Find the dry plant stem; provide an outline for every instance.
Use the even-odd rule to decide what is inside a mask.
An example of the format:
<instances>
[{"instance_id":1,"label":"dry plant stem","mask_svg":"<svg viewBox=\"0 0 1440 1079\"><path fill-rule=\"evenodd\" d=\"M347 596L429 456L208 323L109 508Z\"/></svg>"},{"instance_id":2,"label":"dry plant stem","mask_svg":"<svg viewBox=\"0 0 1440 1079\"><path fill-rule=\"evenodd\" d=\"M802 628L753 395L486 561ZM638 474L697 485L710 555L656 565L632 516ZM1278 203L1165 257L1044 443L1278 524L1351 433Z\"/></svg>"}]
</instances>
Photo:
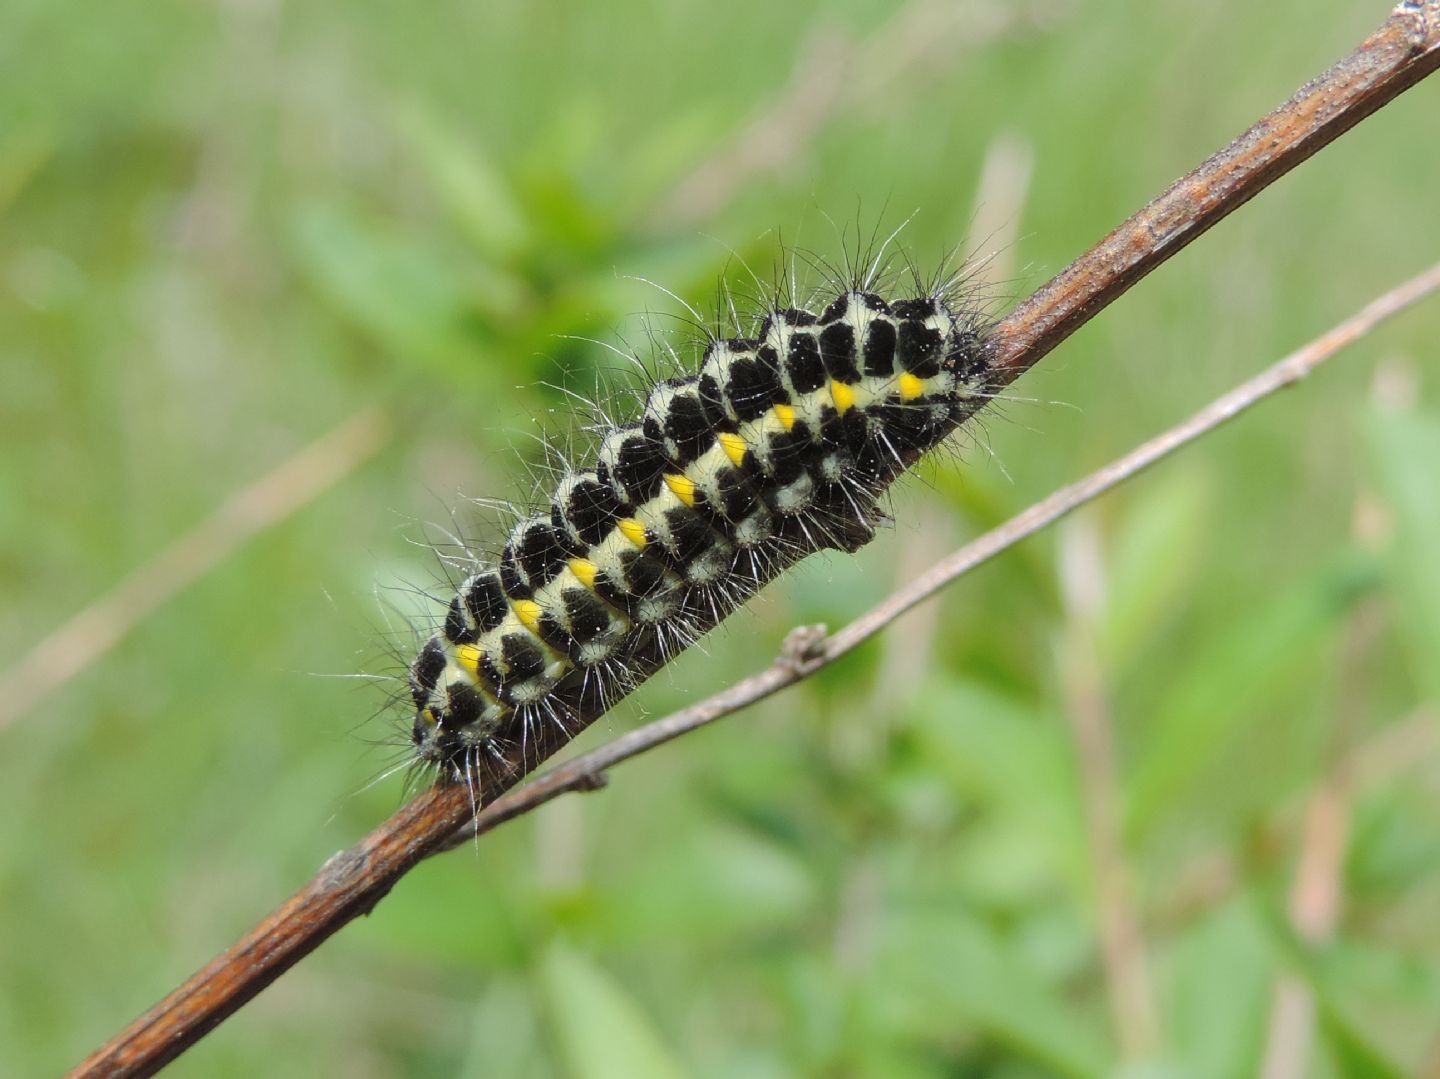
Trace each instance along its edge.
<instances>
[{"instance_id":1,"label":"dry plant stem","mask_svg":"<svg viewBox=\"0 0 1440 1079\"><path fill-rule=\"evenodd\" d=\"M1298 937L1312 946L1321 946L1331 938L1341 915L1345 867L1356 787L1351 758L1370 709L1370 675L1373 670L1372 652L1386 624L1386 608L1376 599L1355 609L1347 620L1339 662L1338 713L1331 739L1327 765L1307 799L1289 905L1289 920ZM1292 971L1282 972L1275 986L1260 1074L1261 1079L1301 1079L1308 1072L1316 1024L1316 999L1308 983ZM1372 549L1379 548L1378 536L1367 535L1362 524L1367 497L1363 491L1356 501L1355 528L1357 544Z\"/></svg>"},{"instance_id":2,"label":"dry plant stem","mask_svg":"<svg viewBox=\"0 0 1440 1079\"><path fill-rule=\"evenodd\" d=\"M1350 753L1343 766L1355 779L1356 788L1365 788L1387 782L1420 764L1440 759L1440 709L1430 706L1422 706L1413 712L1389 724L1376 736Z\"/></svg>"},{"instance_id":3,"label":"dry plant stem","mask_svg":"<svg viewBox=\"0 0 1440 1079\"><path fill-rule=\"evenodd\" d=\"M107 593L35 644L10 670L0 675L0 731L49 697L61 684L88 668L153 611L225 559L257 533L278 523L328 489L377 451L389 439L389 424L381 410L370 408L357 413L254 482L235 493L201 523L162 549Z\"/></svg>"},{"instance_id":4,"label":"dry plant stem","mask_svg":"<svg viewBox=\"0 0 1440 1079\"><path fill-rule=\"evenodd\" d=\"M1333 771L1348 777L1348 790L1352 802L1371 791L1388 788L1413 772L1433 767L1440 758L1440 712L1423 706L1403 716L1382 723L1378 732L1334 761ZM1207 850L1197 854L1173 873L1161 907L1152 910L1147 922L1156 927L1174 927L1212 909L1236 895L1242 872L1223 850ZM1262 835L1283 835L1294 829L1288 820L1292 809L1288 806L1280 808L1272 821L1261 823ZM1302 808L1299 843L1303 851L1311 821L1311 807L1308 803Z\"/></svg>"},{"instance_id":5,"label":"dry plant stem","mask_svg":"<svg viewBox=\"0 0 1440 1079\"><path fill-rule=\"evenodd\" d=\"M1358 49L1080 259L998 325L996 360L1014 378L1154 267L1272 181L1440 65L1440 0L1404 4ZM464 787L444 786L424 792L354 847L333 857L309 884L243 938L80 1065L72 1076L150 1075L169 1062L354 917L369 911L410 867L445 844L476 811ZM1126 476L1112 467L1067 491L1068 504L1049 499L1018 517L1001 537L988 533L955 567L953 559L922 577L923 590L911 587L832 637L796 644L778 666L735 687L707 705L675 715L625 737L600 752L626 746L609 764L699 725L702 715L717 716L775 692L853 647L947 581ZM500 795L526 772L569 741L557 736L534 740L487 789L486 797L502 796L479 813L484 830L529 808ZM525 790L533 805L561 791L591 785L608 764L594 756L570 763ZM1259 398L1227 400L1206 426L1190 420L1191 437L1233 416ZM1131 466L1131 473L1177 447L1186 439L1163 435L1152 455ZM1388 314L1416 298L1419 282L1380 304ZM1299 378L1313 363L1277 377L1260 395ZM1332 335L1333 350L1364 331L1358 327Z\"/></svg>"},{"instance_id":6,"label":"dry plant stem","mask_svg":"<svg viewBox=\"0 0 1440 1079\"><path fill-rule=\"evenodd\" d=\"M1099 532L1091 514L1071 517L1061 529L1059 548L1060 580L1066 618L1059 646L1059 671L1067 721L1077 766L1102 964L1121 1066L1154 1058L1160 1049L1161 1038L1143 929L1123 840L1121 796L1109 691L1100 654L1099 633L1108 599Z\"/></svg>"},{"instance_id":7,"label":"dry plant stem","mask_svg":"<svg viewBox=\"0 0 1440 1079\"><path fill-rule=\"evenodd\" d=\"M1291 923L1298 936L1311 945L1320 946L1332 937L1342 904L1343 869L1351 825L1351 779L1342 769L1343 762L1338 760L1307 800L1296 877L1291 890L1289 909ZM1306 1074L1314 1036L1316 1007L1314 994L1303 979L1288 972L1282 975L1275 988L1260 1079L1301 1079Z\"/></svg>"}]
</instances>

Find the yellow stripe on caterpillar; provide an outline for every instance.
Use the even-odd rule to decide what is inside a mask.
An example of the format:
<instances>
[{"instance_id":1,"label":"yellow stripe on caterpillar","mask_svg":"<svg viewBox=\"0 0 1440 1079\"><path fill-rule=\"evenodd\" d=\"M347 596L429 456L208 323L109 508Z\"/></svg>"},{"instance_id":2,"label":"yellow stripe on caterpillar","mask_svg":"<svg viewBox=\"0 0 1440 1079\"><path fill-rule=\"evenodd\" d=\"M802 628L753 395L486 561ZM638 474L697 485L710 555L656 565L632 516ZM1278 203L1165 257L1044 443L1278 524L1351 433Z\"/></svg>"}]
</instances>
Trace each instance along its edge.
<instances>
[{"instance_id":1,"label":"yellow stripe on caterpillar","mask_svg":"<svg viewBox=\"0 0 1440 1079\"><path fill-rule=\"evenodd\" d=\"M538 635L538 626L544 610L539 603L530 599L512 601L511 606L520 622L529 630Z\"/></svg>"},{"instance_id":2,"label":"yellow stripe on caterpillar","mask_svg":"<svg viewBox=\"0 0 1440 1079\"><path fill-rule=\"evenodd\" d=\"M598 568L595 563L587 559L579 558L573 558L568 561L568 567L573 576L588 590L594 591Z\"/></svg>"},{"instance_id":3,"label":"yellow stripe on caterpillar","mask_svg":"<svg viewBox=\"0 0 1440 1079\"><path fill-rule=\"evenodd\" d=\"M836 381L830 381L830 393L838 414L843 415L855 405L855 397L854 390L850 385Z\"/></svg>"},{"instance_id":4,"label":"yellow stripe on caterpillar","mask_svg":"<svg viewBox=\"0 0 1440 1079\"><path fill-rule=\"evenodd\" d=\"M455 651L457 661L463 670L473 679L479 680L479 666L484 654L482 649L472 644L458 645Z\"/></svg>"},{"instance_id":5,"label":"yellow stripe on caterpillar","mask_svg":"<svg viewBox=\"0 0 1440 1079\"><path fill-rule=\"evenodd\" d=\"M908 372L900 374L898 381L899 395L902 401L912 401L923 395L925 386L921 379Z\"/></svg>"},{"instance_id":6,"label":"yellow stripe on caterpillar","mask_svg":"<svg viewBox=\"0 0 1440 1079\"><path fill-rule=\"evenodd\" d=\"M772 411L779 421L782 427L786 432L790 432L793 428L795 421L795 410L793 406L781 403L774 405Z\"/></svg>"},{"instance_id":7,"label":"yellow stripe on caterpillar","mask_svg":"<svg viewBox=\"0 0 1440 1079\"><path fill-rule=\"evenodd\" d=\"M624 537L637 547L643 550L647 546L649 541L647 531L643 523L634 518L622 518L617 523L617 527Z\"/></svg>"},{"instance_id":8,"label":"yellow stripe on caterpillar","mask_svg":"<svg viewBox=\"0 0 1440 1079\"><path fill-rule=\"evenodd\" d=\"M742 466L748 449L748 445L743 437L738 434L729 432L722 432L717 435L717 440L734 466L738 467ZM793 424L793 412L791 421Z\"/></svg>"},{"instance_id":9,"label":"yellow stripe on caterpillar","mask_svg":"<svg viewBox=\"0 0 1440 1079\"><path fill-rule=\"evenodd\" d=\"M663 478L666 485L677 498L688 507L693 508L695 504L695 482L687 476L680 474L666 474Z\"/></svg>"}]
</instances>

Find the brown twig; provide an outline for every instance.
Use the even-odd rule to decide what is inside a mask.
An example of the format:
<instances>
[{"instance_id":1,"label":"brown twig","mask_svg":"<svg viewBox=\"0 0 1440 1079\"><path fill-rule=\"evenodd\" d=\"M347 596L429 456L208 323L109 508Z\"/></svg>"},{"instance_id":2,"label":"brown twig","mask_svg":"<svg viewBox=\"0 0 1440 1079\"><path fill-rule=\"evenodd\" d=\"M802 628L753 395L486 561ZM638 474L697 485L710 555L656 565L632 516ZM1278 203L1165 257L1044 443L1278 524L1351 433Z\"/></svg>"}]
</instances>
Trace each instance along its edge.
<instances>
[{"instance_id":1,"label":"brown twig","mask_svg":"<svg viewBox=\"0 0 1440 1079\"><path fill-rule=\"evenodd\" d=\"M996 362L1011 381L1153 268L1277 178L1440 65L1440 0L1407 0L1359 48L1127 222L1005 318L996 328ZM424 792L354 847L331 858L313 880L272 915L79 1066L72 1076L150 1075L169 1062L354 917L369 911L412 866L445 844L476 811L464 787L442 786ZM1264 395L1303 376L1319 359L1297 353L1251 386L1251 398L1230 395L1148 446L1138 463L1133 454L1066 491L1033 507L1003 529L982 538L832 637L794 638L781 664L698 706L622 737L600 752L621 760L753 700L769 695L852 648L947 581L1188 440L1237 414ZM607 766L593 756L572 762L510 797L503 794L529 770L570 741L548 726L523 752L516 750L486 786L487 805L477 816L485 829L565 790L594 784ZM1436 284L1440 269L1387 297L1318 343L1321 358ZM582 729L600 713L580 711Z\"/></svg>"}]
</instances>

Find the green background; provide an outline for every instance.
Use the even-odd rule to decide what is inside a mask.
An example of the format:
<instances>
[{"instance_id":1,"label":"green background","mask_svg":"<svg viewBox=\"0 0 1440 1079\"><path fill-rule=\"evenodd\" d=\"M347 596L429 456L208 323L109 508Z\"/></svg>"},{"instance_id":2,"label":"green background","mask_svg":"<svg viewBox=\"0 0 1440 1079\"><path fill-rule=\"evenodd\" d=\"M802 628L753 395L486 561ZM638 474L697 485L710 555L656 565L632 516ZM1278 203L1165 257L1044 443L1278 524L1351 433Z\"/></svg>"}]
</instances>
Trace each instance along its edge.
<instances>
[{"instance_id":1,"label":"green background","mask_svg":"<svg viewBox=\"0 0 1440 1079\"><path fill-rule=\"evenodd\" d=\"M991 306L1003 309L1360 39L1386 9L1340 0L1041 4L1017 27L1011 5L933 5L902 34L888 6L858 3L337 3L8 0L0 14L0 644L4 668L240 490L358 411L380 408L390 432L378 454L233 553L92 661L0 732L0 1074L41 1076L72 1064L198 967L400 803L400 777L366 785L392 759L385 687L328 675L393 671L437 567L422 544L487 517L463 498L526 496L537 429L574 430L573 404L548 383L585 389L619 361L588 339L644 345L641 312L680 313L645 277L704 307L742 259L767 276L782 240L830 259L915 214L900 243L925 268L957 244L996 257ZM1248 1076L1260 1072L1280 978L1316 1009L1301 1075L1382 1077L1440 1069L1440 395L1440 304L1433 302L1365 341L1313 380L1096 505L1073 527L1026 543L809 684L616 771L606 792L567 799L426 866L173 1066L199 1076ZM842 624L942 552L1159 430L1437 258L1440 82L1404 96L1213 231L1047 358L965 444L896 495L896 526L860 556L808 563L586 736L587 747L762 667L796 623ZM702 162L729 178L735 139L798 77L823 118L765 144L784 158L705 207L672 193ZM1147 977L1106 978L1100 919L1106 892L1084 792L1109 803ZM1334 808L1315 836L1340 842L1334 936L1306 944L1287 913L1309 809ZM1114 775L1080 766L1075 700L1098 690ZM1033 160L1022 202L1017 179L979 196L983 162Z\"/></svg>"}]
</instances>

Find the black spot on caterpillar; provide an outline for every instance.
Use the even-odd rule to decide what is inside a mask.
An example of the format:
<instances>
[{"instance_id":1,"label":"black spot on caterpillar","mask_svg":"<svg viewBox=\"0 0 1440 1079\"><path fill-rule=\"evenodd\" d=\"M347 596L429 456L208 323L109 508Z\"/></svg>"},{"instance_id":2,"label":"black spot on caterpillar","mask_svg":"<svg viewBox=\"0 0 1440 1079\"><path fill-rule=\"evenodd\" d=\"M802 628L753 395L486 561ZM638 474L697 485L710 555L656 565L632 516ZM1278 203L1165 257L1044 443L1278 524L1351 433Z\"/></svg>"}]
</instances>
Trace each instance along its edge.
<instances>
[{"instance_id":1,"label":"black spot on caterpillar","mask_svg":"<svg viewBox=\"0 0 1440 1079\"><path fill-rule=\"evenodd\" d=\"M473 781L484 765L543 721L568 726L605 710L754 594L766 581L808 554L826 548L853 551L871 539L882 516L878 503L888 485L991 398L986 324L952 287L919 287L912 298L886 301L862 282L850 285L819 311L777 306L753 321L750 336L709 335L696 373L656 380L636 421L604 427L592 457L565 470L546 507L515 525L495 562L478 566L456 588L441 629L424 644L407 673L415 714L411 735L417 758L449 778Z\"/></svg>"}]
</instances>

